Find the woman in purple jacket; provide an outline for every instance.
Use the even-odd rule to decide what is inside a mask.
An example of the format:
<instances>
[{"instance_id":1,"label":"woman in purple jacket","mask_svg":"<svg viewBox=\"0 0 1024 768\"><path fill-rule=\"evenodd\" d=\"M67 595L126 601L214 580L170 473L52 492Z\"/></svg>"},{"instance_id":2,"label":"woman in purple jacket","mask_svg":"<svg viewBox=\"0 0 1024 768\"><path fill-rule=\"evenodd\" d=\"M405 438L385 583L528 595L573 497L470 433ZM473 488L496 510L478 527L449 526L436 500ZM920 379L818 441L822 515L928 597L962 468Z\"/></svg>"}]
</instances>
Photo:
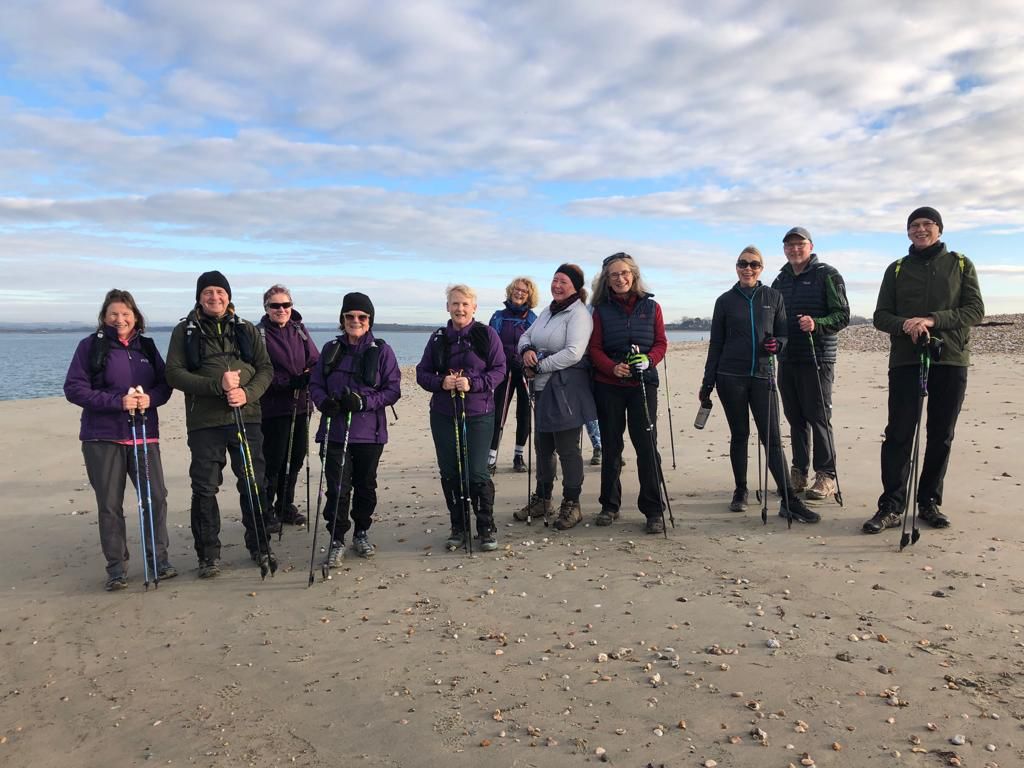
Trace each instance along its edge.
<instances>
[{"instance_id":1,"label":"woman in purple jacket","mask_svg":"<svg viewBox=\"0 0 1024 768\"><path fill-rule=\"evenodd\" d=\"M353 548L360 557L371 557L376 550L367 537L376 503L377 469L388 435L385 408L400 399L401 372L391 347L372 335L374 308L368 296L354 291L344 296L340 316L342 333L324 346L318 363L311 370L310 390L313 401L322 414L316 441L326 445L326 471L327 489L324 517L331 540L327 565L331 568L339 567L344 559L344 536L354 522Z\"/></svg>"},{"instance_id":2,"label":"woman in purple jacket","mask_svg":"<svg viewBox=\"0 0 1024 768\"><path fill-rule=\"evenodd\" d=\"M308 445L307 414L309 399L308 387L311 370L319 358L319 353L293 304L289 289L282 285L274 285L264 293L265 314L258 327L265 340L274 371L270 386L260 400L262 412L263 449L266 468L263 481L268 509L272 510L267 523L268 533L280 531L280 524L304 525L307 518L301 514L294 503L295 487ZM291 457L288 461L289 433L291 433Z\"/></svg>"},{"instance_id":3,"label":"woman in purple jacket","mask_svg":"<svg viewBox=\"0 0 1024 768\"><path fill-rule=\"evenodd\" d=\"M487 468L488 453L494 426L495 390L505 378L506 360L501 341L494 329L474 320L477 305L476 292L466 285L454 285L447 289L447 307L451 321L432 335L416 368L417 383L432 394L430 402L430 425L440 472L442 488L450 515L451 532L445 546L452 552L462 546L471 532L467 525L467 503L471 503L476 518L477 530L481 550L492 551L497 548L493 519L494 485ZM459 453L464 451L469 461L463 462Z\"/></svg>"},{"instance_id":4,"label":"woman in purple jacket","mask_svg":"<svg viewBox=\"0 0 1024 768\"><path fill-rule=\"evenodd\" d=\"M146 520L145 541L147 564L155 561L151 542L155 539L156 576L160 579L172 578L178 573L168 560L168 537L166 525L167 495L158 442L158 407L167 402L171 393L164 376L164 362L151 339L141 335L145 327L144 319L131 293L115 289L108 292L99 313L97 331L80 342L70 365L64 385L65 396L71 402L82 407L80 437L88 477L97 499L100 542L106 561L106 591L120 590L127 586L126 562L129 558L123 503L127 477L136 484L136 474L143 478L143 487L135 490L146 498L146 465L137 466L136 459L144 454L143 447L133 441L131 418L136 419L136 440L142 441L142 412L145 420L148 461L149 495L152 500L152 533Z\"/></svg>"},{"instance_id":5,"label":"woman in purple jacket","mask_svg":"<svg viewBox=\"0 0 1024 768\"><path fill-rule=\"evenodd\" d=\"M523 456L530 434L531 415L528 389L524 375L522 360L517 350L519 339L538 317L533 311L539 300L539 290L532 279L522 276L513 279L506 288L506 298L503 309L497 310L491 317L489 324L498 334L501 340L507 364L507 376L495 392L496 405L494 433L492 439L488 462L488 470L493 475L497 468L497 456L500 439L514 394L517 400L516 411L516 427L513 466L513 471L525 473L527 469Z\"/></svg>"}]
</instances>

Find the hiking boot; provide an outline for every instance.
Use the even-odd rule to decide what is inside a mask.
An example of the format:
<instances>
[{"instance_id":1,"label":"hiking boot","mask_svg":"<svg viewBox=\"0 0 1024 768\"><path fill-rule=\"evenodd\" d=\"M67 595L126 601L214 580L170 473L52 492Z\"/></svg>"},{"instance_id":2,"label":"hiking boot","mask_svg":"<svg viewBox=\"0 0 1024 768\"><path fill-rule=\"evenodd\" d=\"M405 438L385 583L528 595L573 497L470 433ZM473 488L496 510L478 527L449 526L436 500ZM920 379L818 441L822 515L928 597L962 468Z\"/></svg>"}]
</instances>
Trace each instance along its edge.
<instances>
[{"instance_id":1,"label":"hiking boot","mask_svg":"<svg viewBox=\"0 0 1024 768\"><path fill-rule=\"evenodd\" d=\"M551 499L542 499L536 494L532 494L528 504L513 513L513 518L518 521L525 521L529 518L537 518L541 517L545 519L551 514L552 509Z\"/></svg>"},{"instance_id":2,"label":"hiking boot","mask_svg":"<svg viewBox=\"0 0 1024 768\"><path fill-rule=\"evenodd\" d=\"M808 508L798 497L791 495L789 499L788 511L785 499L780 505L779 516L788 520L791 517L793 521L804 523L816 523L820 521L821 517L818 513Z\"/></svg>"},{"instance_id":3,"label":"hiking boot","mask_svg":"<svg viewBox=\"0 0 1024 768\"><path fill-rule=\"evenodd\" d=\"M178 571L173 565L168 562L161 563L163 564L158 564L157 571L157 575L160 580L172 579L178 575Z\"/></svg>"},{"instance_id":4,"label":"hiking boot","mask_svg":"<svg viewBox=\"0 0 1024 768\"><path fill-rule=\"evenodd\" d=\"M918 505L918 517L932 527L937 529L950 527L950 519L941 512L935 500L930 500L929 502Z\"/></svg>"},{"instance_id":5,"label":"hiking boot","mask_svg":"<svg viewBox=\"0 0 1024 768\"><path fill-rule=\"evenodd\" d=\"M281 523L296 526L302 526L306 524L307 520L306 516L299 512L298 508L294 505L290 504L283 510L279 519ZM268 533L270 532L268 528Z\"/></svg>"},{"instance_id":6,"label":"hiking boot","mask_svg":"<svg viewBox=\"0 0 1024 768\"><path fill-rule=\"evenodd\" d=\"M453 527L445 543L445 546L448 551L454 551L465 546L465 535L464 531Z\"/></svg>"},{"instance_id":7,"label":"hiking boot","mask_svg":"<svg viewBox=\"0 0 1024 768\"><path fill-rule=\"evenodd\" d=\"M836 483L835 478L822 472L817 472L815 478L813 485L806 489L806 498L809 500L825 500L836 493Z\"/></svg>"},{"instance_id":8,"label":"hiking boot","mask_svg":"<svg viewBox=\"0 0 1024 768\"><path fill-rule=\"evenodd\" d=\"M201 561L199 566L198 573L199 578L204 579L214 578L221 573L218 560L214 559L207 560Z\"/></svg>"},{"instance_id":9,"label":"hiking boot","mask_svg":"<svg viewBox=\"0 0 1024 768\"><path fill-rule=\"evenodd\" d=\"M498 547L496 539L495 532L488 527L487 529L479 533L478 537L479 547L480 551L495 551Z\"/></svg>"},{"instance_id":10,"label":"hiking boot","mask_svg":"<svg viewBox=\"0 0 1024 768\"><path fill-rule=\"evenodd\" d=\"M729 511L734 512L745 512L748 507L748 491L744 488L737 488L734 492L732 499L729 506Z\"/></svg>"},{"instance_id":11,"label":"hiking boot","mask_svg":"<svg viewBox=\"0 0 1024 768\"><path fill-rule=\"evenodd\" d=\"M528 471L527 468L526 463L520 455L515 455L513 462L513 471L517 473L525 473Z\"/></svg>"},{"instance_id":12,"label":"hiking boot","mask_svg":"<svg viewBox=\"0 0 1024 768\"><path fill-rule=\"evenodd\" d=\"M597 526L608 526L618 519L620 513L616 510L602 509L596 517L594 521Z\"/></svg>"},{"instance_id":13,"label":"hiking boot","mask_svg":"<svg viewBox=\"0 0 1024 768\"><path fill-rule=\"evenodd\" d=\"M593 448L593 452L589 464L592 466L600 466L602 462L602 450L600 446Z\"/></svg>"},{"instance_id":14,"label":"hiking boot","mask_svg":"<svg viewBox=\"0 0 1024 768\"><path fill-rule=\"evenodd\" d=\"M328 554L327 563L327 568L336 568L341 567L344 559L344 554L345 548L343 540L336 540L331 542Z\"/></svg>"},{"instance_id":15,"label":"hiking boot","mask_svg":"<svg viewBox=\"0 0 1024 768\"><path fill-rule=\"evenodd\" d=\"M657 516L652 516L647 518L645 528L645 533L650 534L661 534L665 533L665 525L661 515Z\"/></svg>"},{"instance_id":16,"label":"hiking boot","mask_svg":"<svg viewBox=\"0 0 1024 768\"><path fill-rule=\"evenodd\" d=\"M375 554L375 547L368 541L368 535L366 531L357 531L354 536L352 545L353 549L360 557L369 558Z\"/></svg>"},{"instance_id":17,"label":"hiking boot","mask_svg":"<svg viewBox=\"0 0 1024 768\"><path fill-rule=\"evenodd\" d=\"M873 517L866 521L862 526L862 531L871 534L877 534L888 528L900 527L901 523L901 514L893 510L886 508L880 508Z\"/></svg>"},{"instance_id":18,"label":"hiking boot","mask_svg":"<svg viewBox=\"0 0 1024 768\"><path fill-rule=\"evenodd\" d=\"M281 532L282 528L282 522L275 516L265 516L264 523L265 530L267 534L276 534Z\"/></svg>"},{"instance_id":19,"label":"hiking boot","mask_svg":"<svg viewBox=\"0 0 1024 768\"><path fill-rule=\"evenodd\" d=\"M127 586L127 577L123 574L118 574L109 576L105 583L104 589L109 592L124 590Z\"/></svg>"},{"instance_id":20,"label":"hiking boot","mask_svg":"<svg viewBox=\"0 0 1024 768\"><path fill-rule=\"evenodd\" d=\"M554 523L554 527L559 530L566 530L573 527L582 521L582 512L579 501L571 501L563 499L561 503L557 517Z\"/></svg>"},{"instance_id":21,"label":"hiking boot","mask_svg":"<svg viewBox=\"0 0 1024 768\"><path fill-rule=\"evenodd\" d=\"M807 487L807 474L794 467L792 467L790 471L790 493L802 493Z\"/></svg>"}]
</instances>

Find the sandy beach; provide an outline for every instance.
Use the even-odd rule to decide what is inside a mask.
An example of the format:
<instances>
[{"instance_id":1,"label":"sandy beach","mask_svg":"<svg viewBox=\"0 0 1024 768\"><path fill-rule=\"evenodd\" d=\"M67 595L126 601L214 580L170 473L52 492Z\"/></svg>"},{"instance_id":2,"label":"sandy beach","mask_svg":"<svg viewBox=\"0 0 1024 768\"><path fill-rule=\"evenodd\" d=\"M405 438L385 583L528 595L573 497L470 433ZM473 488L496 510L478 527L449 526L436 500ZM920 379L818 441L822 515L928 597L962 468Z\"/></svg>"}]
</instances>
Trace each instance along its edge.
<instances>
[{"instance_id":1,"label":"sandy beach","mask_svg":"<svg viewBox=\"0 0 1024 768\"><path fill-rule=\"evenodd\" d=\"M191 537L183 401L179 392L161 411L172 558L182 575L146 592L142 585L133 491L125 498L132 553L128 591L105 594L95 510L77 439L79 409L59 398L0 403L4 534L0 539L0 675L0 763L4 766L429 766L561 766L609 763L622 766L1024 766L1024 536L1020 523L1024 444L1021 355L976 353L945 487L949 530L923 529L919 543L898 553L899 529L871 537L859 533L879 494L879 447L885 422L886 356L845 341L835 385L835 420L844 506L821 504L822 523L787 530L773 493L766 526L753 506L745 515L726 511L732 488L725 420L718 403L704 432L692 428L705 345L675 345L668 361L677 467L671 465L667 410L660 406L661 445L675 522L667 538L644 535L641 515L628 504L614 527L595 528L600 470L588 466L583 498L585 524L566 532L510 520L526 496L526 477L511 472L511 434L507 431L497 481L498 552L472 556L443 551L447 525L427 425L427 398L405 370L398 418L382 461L372 561L350 555L330 580L307 584L311 540L306 529L289 529L275 546L282 568L264 582L246 554L232 477L221 491L225 572L217 580L198 581ZM623 499L635 499L638 484L626 465ZM750 484L756 488L756 445L750 441Z\"/></svg>"}]
</instances>

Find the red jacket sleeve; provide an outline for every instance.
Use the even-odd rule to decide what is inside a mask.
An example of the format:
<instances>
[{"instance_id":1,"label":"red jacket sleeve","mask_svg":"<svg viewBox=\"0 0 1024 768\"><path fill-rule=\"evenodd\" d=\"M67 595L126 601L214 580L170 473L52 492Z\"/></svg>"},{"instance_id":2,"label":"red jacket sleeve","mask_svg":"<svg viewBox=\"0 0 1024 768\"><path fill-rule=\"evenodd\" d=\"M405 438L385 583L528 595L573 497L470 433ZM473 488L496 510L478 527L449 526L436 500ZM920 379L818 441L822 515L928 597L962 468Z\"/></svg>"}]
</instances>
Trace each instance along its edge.
<instances>
[{"instance_id":1,"label":"red jacket sleeve","mask_svg":"<svg viewBox=\"0 0 1024 768\"><path fill-rule=\"evenodd\" d=\"M656 310L654 328L654 343L648 354L652 366L657 366L664 358L667 352L668 344L662 310L660 304L656 304Z\"/></svg>"}]
</instances>

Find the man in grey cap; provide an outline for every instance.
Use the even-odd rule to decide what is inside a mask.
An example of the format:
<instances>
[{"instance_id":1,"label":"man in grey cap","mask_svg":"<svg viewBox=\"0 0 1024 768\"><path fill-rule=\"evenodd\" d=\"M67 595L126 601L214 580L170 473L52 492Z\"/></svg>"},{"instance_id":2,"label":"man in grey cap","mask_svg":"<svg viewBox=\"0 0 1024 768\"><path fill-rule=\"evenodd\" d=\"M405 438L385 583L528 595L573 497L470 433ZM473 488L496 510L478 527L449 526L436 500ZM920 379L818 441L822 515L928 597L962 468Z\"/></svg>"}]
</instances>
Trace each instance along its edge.
<instances>
[{"instance_id":1,"label":"man in grey cap","mask_svg":"<svg viewBox=\"0 0 1024 768\"><path fill-rule=\"evenodd\" d=\"M791 488L798 493L805 490L807 500L822 501L837 492L834 441L831 431L831 404L837 349L837 334L849 324L850 312L843 278L835 268L818 260L809 231L802 227L794 227L785 234L783 241L786 262L771 286L783 294L788 322L788 344L783 348L779 379L780 393L786 418L790 425L792 459ZM813 437L813 485L808 487L808 471L812 464L811 447Z\"/></svg>"}]
</instances>

